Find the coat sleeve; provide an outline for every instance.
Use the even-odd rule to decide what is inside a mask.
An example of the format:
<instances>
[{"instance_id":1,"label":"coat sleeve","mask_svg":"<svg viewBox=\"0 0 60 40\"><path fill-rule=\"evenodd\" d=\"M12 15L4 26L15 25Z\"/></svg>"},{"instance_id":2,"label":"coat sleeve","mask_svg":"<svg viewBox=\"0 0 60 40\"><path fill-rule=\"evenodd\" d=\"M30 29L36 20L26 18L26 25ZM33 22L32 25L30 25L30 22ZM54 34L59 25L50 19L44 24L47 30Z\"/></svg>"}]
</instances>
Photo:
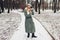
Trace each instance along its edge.
<instances>
[{"instance_id":1,"label":"coat sleeve","mask_svg":"<svg viewBox=\"0 0 60 40\"><path fill-rule=\"evenodd\" d=\"M34 11L32 9L32 15L34 15Z\"/></svg>"},{"instance_id":2,"label":"coat sleeve","mask_svg":"<svg viewBox=\"0 0 60 40\"><path fill-rule=\"evenodd\" d=\"M31 13L32 11L32 15L34 15L34 12L32 7Z\"/></svg>"},{"instance_id":3,"label":"coat sleeve","mask_svg":"<svg viewBox=\"0 0 60 40\"><path fill-rule=\"evenodd\" d=\"M26 15L27 12L24 8L24 14L26 17L27 13Z\"/></svg>"},{"instance_id":4,"label":"coat sleeve","mask_svg":"<svg viewBox=\"0 0 60 40\"><path fill-rule=\"evenodd\" d=\"M28 12L25 10L24 11L25 18L26 16L27 18L31 17L31 15L26 13Z\"/></svg>"}]
</instances>

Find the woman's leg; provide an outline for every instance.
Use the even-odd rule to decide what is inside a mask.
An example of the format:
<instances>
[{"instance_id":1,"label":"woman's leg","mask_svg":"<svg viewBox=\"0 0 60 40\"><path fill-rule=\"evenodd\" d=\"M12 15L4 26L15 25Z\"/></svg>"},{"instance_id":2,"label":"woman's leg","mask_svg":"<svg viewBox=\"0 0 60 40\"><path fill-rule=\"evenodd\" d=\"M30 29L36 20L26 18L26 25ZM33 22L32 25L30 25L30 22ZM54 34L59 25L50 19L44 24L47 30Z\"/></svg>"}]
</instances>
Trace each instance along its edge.
<instances>
[{"instance_id":1,"label":"woman's leg","mask_svg":"<svg viewBox=\"0 0 60 40\"><path fill-rule=\"evenodd\" d=\"M36 38L37 37L37 35L36 37L34 33L32 33L32 39L33 37Z\"/></svg>"},{"instance_id":2,"label":"woman's leg","mask_svg":"<svg viewBox=\"0 0 60 40\"><path fill-rule=\"evenodd\" d=\"M27 36L29 39L30 34L29 32Z\"/></svg>"}]
</instances>

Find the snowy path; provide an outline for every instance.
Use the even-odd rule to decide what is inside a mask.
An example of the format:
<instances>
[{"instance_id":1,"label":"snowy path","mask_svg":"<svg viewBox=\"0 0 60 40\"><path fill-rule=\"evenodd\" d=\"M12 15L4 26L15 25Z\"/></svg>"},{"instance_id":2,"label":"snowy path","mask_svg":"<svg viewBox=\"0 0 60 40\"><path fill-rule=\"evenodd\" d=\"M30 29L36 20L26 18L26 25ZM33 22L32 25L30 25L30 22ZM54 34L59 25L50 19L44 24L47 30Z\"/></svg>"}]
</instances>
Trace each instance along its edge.
<instances>
[{"instance_id":1,"label":"snowy path","mask_svg":"<svg viewBox=\"0 0 60 40\"><path fill-rule=\"evenodd\" d=\"M46 31L38 21L34 18L33 18L35 25L36 31L35 35L37 35L37 38L30 38L32 37L28 38L27 39L27 34L25 32L25 22L24 24L25 20L24 13L20 12L22 19L20 26L19 25L18 29L14 34L10 40L52 40L52 39Z\"/></svg>"}]
</instances>

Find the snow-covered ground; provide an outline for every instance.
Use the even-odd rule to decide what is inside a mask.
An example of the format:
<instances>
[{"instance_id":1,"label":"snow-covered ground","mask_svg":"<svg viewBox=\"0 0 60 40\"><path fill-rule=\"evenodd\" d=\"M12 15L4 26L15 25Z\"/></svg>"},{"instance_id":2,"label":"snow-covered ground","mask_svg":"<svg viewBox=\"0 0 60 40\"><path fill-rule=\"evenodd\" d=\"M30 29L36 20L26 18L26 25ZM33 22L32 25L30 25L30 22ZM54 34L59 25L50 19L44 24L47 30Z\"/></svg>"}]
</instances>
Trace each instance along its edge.
<instances>
[{"instance_id":1,"label":"snow-covered ground","mask_svg":"<svg viewBox=\"0 0 60 40\"><path fill-rule=\"evenodd\" d=\"M10 40L52 40L52 39L45 29L44 29L40 23L41 22L38 22L34 17L33 20L35 24L36 31L35 36L36 34L37 38L30 38L32 37L28 38L27 39L27 35L25 31L25 20L24 13L19 11L20 14L22 19L20 26L19 26L17 31L15 32ZM15 12L17 12L16 9Z\"/></svg>"},{"instance_id":2,"label":"snow-covered ground","mask_svg":"<svg viewBox=\"0 0 60 40\"><path fill-rule=\"evenodd\" d=\"M10 14L6 13L2 13L1 15L0 13L0 40L9 40L13 34L15 32L13 31L17 31L15 30L19 27L18 26L21 22L21 15L16 13L17 14L13 13L8 13Z\"/></svg>"},{"instance_id":3,"label":"snow-covered ground","mask_svg":"<svg viewBox=\"0 0 60 40\"><path fill-rule=\"evenodd\" d=\"M37 36L37 38L32 38L30 37L30 38L27 38L27 35L25 31L25 17L24 17L24 13L22 12L22 10L18 9L17 10L12 10L12 11L11 10L9 14L6 13L7 10L5 10L5 12L1 14L0 14L0 40L52 40L51 36L48 34L48 32L43 28L46 27L47 30L52 34L53 37L57 40L60 40L60 29L59 28L60 28L59 24L60 25L60 14L59 14L60 12L59 11L57 13L54 14L52 10L45 10L45 11L43 11L41 10L41 14L40 15L39 14L36 14L33 16L33 20L35 24L36 32L35 34ZM35 18L37 18L36 20ZM34 17L36 17L34 18ZM37 19L39 19L37 20ZM38 21L38 20L40 20ZM45 25L43 26L43 25ZM40 22L39 22L40 21Z\"/></svg>"},{"instance_id":4,"label":"snow-covered ground","mask_svg":"<svg viewBox=\"0 0 60 40\"><path fill-rule=\"evenodd\" d=\"M52 13L54 12L50 10L46 10L42 12L40 13L42 14L37 14L33 16L38 20L39 20L39 21L48 31L55 39L56 40L60 40L60 11L56 12L58 13Z\"/></svg>"}]
</instances>

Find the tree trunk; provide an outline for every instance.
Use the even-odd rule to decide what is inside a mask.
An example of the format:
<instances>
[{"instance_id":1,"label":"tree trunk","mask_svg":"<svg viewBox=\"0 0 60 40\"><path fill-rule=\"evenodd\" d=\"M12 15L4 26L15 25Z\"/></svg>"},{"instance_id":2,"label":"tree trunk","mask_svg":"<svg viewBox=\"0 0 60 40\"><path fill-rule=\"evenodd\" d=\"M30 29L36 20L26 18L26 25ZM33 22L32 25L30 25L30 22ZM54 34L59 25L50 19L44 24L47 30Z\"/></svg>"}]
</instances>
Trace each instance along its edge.
<instances>
[{"instance_id":1,"label":"tree trunk","mask_svg":"<svg viewBox=\"0 0 60 40\"><path fill-rule=\"evenodd\" d=\"M40 15L40 3L38 3L38 7L39 13Z\"/></svg>"},{"instance_id":2,"label":"tree trunk","mask_svg":"<svg viewBox=\"0 0 60 40\"><path fill-rule=\"evenodd\" d=\"M9 0L8 1L8 13L10 13L9 6Z\"/></svg>"},{"instance_id":3,"label":"tree trunk","mask_svg":"<svg viewBox=\"0 0 60 40\"><path fill-rule=\"evenodd\" d=\"M44 0L42 0L42 9L44 12Z\"/></svg>"},{"instance_id":4,"label":"tree trunk","mask_svg":"<svg viewBox=\"0 0 60 40\"><path fill-rule=\"evenodd\" d=\"M38 0L36 0L35 5L35 10L37 13L37 8Z\"/></svg>"},{"instance_id":5,"label":"tree trunk","mask_svg":"<svg viewBox=\"0 0 60 40\"><path fill-rule=\"evenodd\" d=\"M58 4L57 11L59 11L59 0L58 0Z\"/></svg>"},{"instance_id":6,"label":"tree trunk","mask_svg":"<svg viewBox=\"0 0 60 40\"><path fill-rule=\"evenodd\" d=\"M53 0L54 4L54 13L56 13L56 10L57 0Z\"/></svg>"}]
</instances>

